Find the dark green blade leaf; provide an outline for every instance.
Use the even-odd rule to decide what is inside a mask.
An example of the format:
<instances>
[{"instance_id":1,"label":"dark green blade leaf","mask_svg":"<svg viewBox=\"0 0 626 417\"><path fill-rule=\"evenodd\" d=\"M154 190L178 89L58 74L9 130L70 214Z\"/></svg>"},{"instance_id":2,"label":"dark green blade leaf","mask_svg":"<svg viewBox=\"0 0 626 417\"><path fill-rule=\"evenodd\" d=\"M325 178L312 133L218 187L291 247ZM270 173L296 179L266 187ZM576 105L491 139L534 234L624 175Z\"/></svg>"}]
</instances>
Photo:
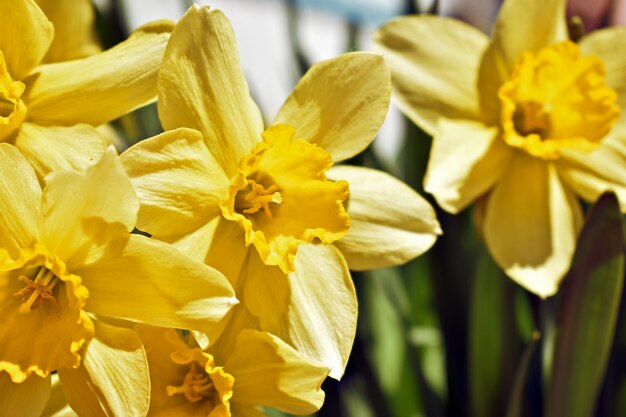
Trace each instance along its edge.
<instances>
[{"instance_id":1,"label":"dark green blade leaf","mask_svg":"<svg viewBox=\"0 0 626 417\"><path fill-rule=\"evenodd\" d=\"M573 264L562 291L557 320L558 329L551 380L546 403L548 417L588 417L592 415L599 390L603 380L614 334L617 315L623 284L624 254L624 242L622 234L621 214L615 194L607 193L602 195L590 212L587 222L581 233Z\"/></svg>"},{"instance_id":2,"label":"dark green blade leaf","mask_svg":"<svg viewBox=\"0 0 626 417\"><path fill-rule=\"evenodd\" d=\"M488 253L484 250L477 267L472 294L470 314L470 360L469 367L470 375L471 415L475 417L499 417L505 414L507 396L512 387L519 350L516 328L514 294L515 285L495 264Z\"/></svg>"},{"instance_id":3,"label":"dark green blade leaf","mask_svg":"<svg viewBox=\"0 0 626 417\"><path fill-rule=\"evenodd\" d=\"M507 410L506 417L523 417L525 386L532 356L534 354L541 336L538 331L534 331L531 336L531 339L527 345L518 366Z\"/></svg>"}]
</instances>

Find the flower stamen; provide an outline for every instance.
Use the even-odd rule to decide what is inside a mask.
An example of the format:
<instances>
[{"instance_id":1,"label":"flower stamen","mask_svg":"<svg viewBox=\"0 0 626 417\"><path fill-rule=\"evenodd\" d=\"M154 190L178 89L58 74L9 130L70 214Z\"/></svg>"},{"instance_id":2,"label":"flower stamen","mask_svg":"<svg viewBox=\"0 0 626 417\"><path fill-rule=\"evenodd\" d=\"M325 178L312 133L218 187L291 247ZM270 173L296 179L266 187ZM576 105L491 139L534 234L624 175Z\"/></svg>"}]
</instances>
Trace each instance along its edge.
<instances>
[{"instance_id":1,"label":"flower stamen","mask_svg":"<svg viewBox=\"0 0 626 417\"><path fill-rule=\"evenodd\" d=\"M272 214L269 208L269 203L280 204L282 201L282 197L276 185L272 185L267 188L251 179L247 179L249 185L244 189L239 192L236 199L236 211L246 214L253 214L257 212L262 208L265 214L270 218L272 218Z\"/></svg>"},{"instance_id":2,"label":"flower stamen","mask_svg":"<svg viewBox=\"0 0 626 417\"><path fill-rule=\"evenodd\" d=\"M42 266L38 272L34 280L29 279L26 275L19 275L18 280L24 283L25 287L12 295L15 297L23 297L24 300L18 310L20 314L26 314L30 313L32 309L37 307L43 302L48 301L57 306L57 302L52 292L60 280L52 271Z\"/></svg>"},{"instance_id":3,"label":"flower stamen","mask_svg":"<svg viewBox=\"0 0 626 417\"><path fill-rule=\"evenodd\" d=\"M193 363L192 366L185 376L181 385L177 386L167 385L166 390L168 396L173 396L177 394L183 394L187 400L194 403L210 397L215 391L213 384L208 374L202 370L198 369L197 363Z\"/></svg>"}]
</instances>

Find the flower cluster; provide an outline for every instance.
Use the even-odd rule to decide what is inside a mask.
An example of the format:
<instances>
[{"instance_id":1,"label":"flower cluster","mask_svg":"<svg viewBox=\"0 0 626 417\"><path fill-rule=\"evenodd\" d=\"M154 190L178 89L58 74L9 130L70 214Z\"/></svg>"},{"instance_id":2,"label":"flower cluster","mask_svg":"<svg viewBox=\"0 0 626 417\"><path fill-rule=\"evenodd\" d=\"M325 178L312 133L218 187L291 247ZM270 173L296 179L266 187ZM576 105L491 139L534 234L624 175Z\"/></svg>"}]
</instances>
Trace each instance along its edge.
<instances>
[{"instance_id":1,"label":"flower cluster","mask_svg":"<svg viewBox=\"0 0 626 417\"><path fill-rule=\"evenodd\" d=\"M565 0L504 0L491 37L457 20L425 15L399 17L378 28L374 41L379 52L351 52L313 65L298 82L274 118L265 120L252 98L240 64L233 28L221 10L193 5L178 22L156 21L136 29L126 41L102 52L95 39L90 0L13 0L0 3L0 416L153 416L260 417L267 407L298 415L314 413L324 404L323 380L343 377L356 335L358 306L351 272L401 265L429 250L442 232L431 205L406 184L379 170L345 164L369 146L385 119L393 91L404 114L434 139L423 186L444 210L456 214L473 204L474 225L496 263L510 278L541 298L553 296L570 268L584 220L582 200L593 203L606 190L617 193L622 213L626 210L626 58L620 51L626 29L609 29L581 37L567 29ZM141 140L120 153L112 144L116 135L106 124L156 99L163 133Z\"/></svg>"},{"instance_id":2,"label":"flower cluster","mask_svg":"<svg viewBox=\"0 0 626 417\"><path fill-rule=\"evenodd\" d=\"M413 190L387 174L371 169L338 164L367 148L385 118L391 94L391 73L382 55L357 51L314 65L299 82L271 124L266 127L242 74L231 24L219 10L193 5L179 22L155 22L139 28L124 42L102 53L93 41L90 2L17 0L0 4L0 312L0 405L3 415L36 416L64 412L87 416L260 416L265 406L300 415L315 412L323 404L322 380L343 376L356 331L357 300L350 272L401 264L431 248L440 230L433 208ZM139 142L119 155L99 126L157 98L159 115L165 133Z\"/></svg>"}]
</instances>

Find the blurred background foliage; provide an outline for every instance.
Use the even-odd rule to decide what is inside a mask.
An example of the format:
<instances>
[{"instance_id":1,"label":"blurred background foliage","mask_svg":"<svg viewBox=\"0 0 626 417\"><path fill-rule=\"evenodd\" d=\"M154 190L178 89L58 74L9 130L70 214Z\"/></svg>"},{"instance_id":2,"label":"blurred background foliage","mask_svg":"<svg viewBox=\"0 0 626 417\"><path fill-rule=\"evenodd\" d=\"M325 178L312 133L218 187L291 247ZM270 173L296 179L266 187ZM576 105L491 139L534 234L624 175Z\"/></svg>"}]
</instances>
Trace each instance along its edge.
<instances>
[{"instance_id":1,"label":"blurred background foliage","mask_svg":"<svg viewBox=\"0 0 626 417\"><path fill-rule=\"evenodd\" d=\"M360 305L358 331L348 368L342 381L325 381L326 403L316 416L395 417L553 417L626 416L626 305L622 300L624 268L623 220L613 195L605 195L589 211L573 266L557 296L543 301L510 281L493 262L473 226L471 209L454 217L436 208L444 234L427 254L403 266L353 274ZM414 1L398 0L216 0L208 3L225 11L237 34L242 61L254 97L269 121L291 89L311 63L349 50L370 50L370 35L377 26L398 14L433 13L458 17L487 32L500 4L497 0ZM404 180L437 207L421 187L432 139L402 116L392 104L388 118L375 143L348 163L382 169ZM146 21L165 17L177 20L192 2L181 0L94 0L97 12L96 25L105 49L126 38L131 30ZM571 1L568 6L569 17L580 16L588 29L625 22L626 2L605 0ZM155 103L115 122L120 149L161 132ZM280 417L284 414L269 410L269 416Z\"/></svg>"}]
</instances>

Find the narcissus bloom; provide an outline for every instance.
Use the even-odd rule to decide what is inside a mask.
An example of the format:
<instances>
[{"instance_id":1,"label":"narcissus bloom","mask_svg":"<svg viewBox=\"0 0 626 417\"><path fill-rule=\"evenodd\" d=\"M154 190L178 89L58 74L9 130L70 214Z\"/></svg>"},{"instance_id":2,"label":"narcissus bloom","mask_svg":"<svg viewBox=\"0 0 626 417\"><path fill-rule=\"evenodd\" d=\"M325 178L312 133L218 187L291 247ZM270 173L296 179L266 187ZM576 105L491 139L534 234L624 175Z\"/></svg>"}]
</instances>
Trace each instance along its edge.
<instances>
[{"instance_id":1,"label":"narcissus bloom","mask_svg":"<svg viewBox=\"0 0 626 417\"><path fill-rule=\"evenodd\" d=\"M249 416L254 417L266 416L256 407L267 406L295 415L311 414L320 408L324 399L324 394L320 387L328 372L328 368L305 361L292 347L273 335L249 329L238 332L236 336L222 338L206 351L201 350L193 340L183 341L179 331L137 325L137 330L145 345L150 369L151 387L151 403L148 416L213 417Z\"/></svg>"},{"instance_id":2,"label":"narcissus bloom","mask_svg":"<svg viewBox=\"0 0 626 417\"><path fill-rule=\"evenodd\" d=\"M623 28L600 31L585 37L577 44L569 41L565 19L565 0L507 0L503 4L490 39L478 30L452 19L422 16L403 17L389 22L377 32L376 41L390 63L395 91L402 109L413 121L434 137L425 183L426 190L434 195L441 207L454 214L478 199L478 218L487 245L493 257L512 279L543 298L554 294L570 265L582 219L581 208L576 196L592 202L605 190L615 190L626 212L626 71L626 56L620 52L626 32Z\"/></svg>"},{"instance_id":3,"label":"narcissus bloom","mask_svg":"<svg viewBox=\"0 0 626 417\"><path fill-rule=\"evenodd\" d=\"M119 411L119 415L136 415L123 407L143 402L147 408L146 398L126 399L135 392L130 388L148 385L134 370L142 366L131 365L145 357L140 343L130 330L112 326L95 318L111 317L163 326L196 329L214 334L214 327L235 303L234 292L228 281L217 271L180 253L163 243L129 233L135 223L139 204L130 182L113 149L108 150L99 162L85 172L57 171L46 177L43 191L33 168L16 148L8 144L0 144L0 334L0 383L2 391L27 390L33 403L40 404L50 390L50 373L57 370L71 405L79 410L88 402L86 393L91 387L112 401L107 405ZM27 415L19 408L13 415ZM104 401L94 401L96 406Z\"/></svg>"},{"instance_id":4,"label":"narcissus bloom","mask_svg":"<svg viewBox=\"0 0 626 417\"><path fill-rule=\"evenodd\" d=\"M74 13L74 27L64 24L57 37L53 25L33 0L4 1L0 6L0 142L8 142L17 146L32 163L41 176L53 169L83 166L85 162L96 161L105 150L104 142L92 128L81 123L96 126L110 121L153 100L156 95L156 78L158 69L172 25L167 22L155 22L138 29L126 41L107 51L73 61L46 63L93 52L92 48L85 47L85 28ZM82 1L72 5L75 12L86 11ZM66 36L68 31L75 31L75 38ZM72 44L73 38L82 40L80 45ZM49 8L49 1L41 1L44 7ZM63 5L68 2L57 2L56 7ZM58 53L64 49L67 54ZM75 152L78 147L83 152Z\"/></svg>"},{"instance_id":5,"label":"narcissus bloom","mask_svg":"<svg viewBox=\"0 0 626 417\"><path fill-rule=\"evenodd\" d=\"M260 329L280 337L307 357L331 368L330 376L341 377L351 348L356 327L357 301L348 268L366 269L403 263L430 248L440 230L431 207L410 188L382 172L345 166L333 167L333 163L354 156L370 143L386 115L390 93L390 74L381 56L369 53L352 53L315 65L299 82L270 127L265 130L259 110L252 100L239 63L233 31L226 17L218 10L192 7L176 26L166 50L159 76L159 114L166 133L139 143L121 155L142 204L137 227L222 271L252 314L259 319Z\"/></svg>"}]
</instances>

